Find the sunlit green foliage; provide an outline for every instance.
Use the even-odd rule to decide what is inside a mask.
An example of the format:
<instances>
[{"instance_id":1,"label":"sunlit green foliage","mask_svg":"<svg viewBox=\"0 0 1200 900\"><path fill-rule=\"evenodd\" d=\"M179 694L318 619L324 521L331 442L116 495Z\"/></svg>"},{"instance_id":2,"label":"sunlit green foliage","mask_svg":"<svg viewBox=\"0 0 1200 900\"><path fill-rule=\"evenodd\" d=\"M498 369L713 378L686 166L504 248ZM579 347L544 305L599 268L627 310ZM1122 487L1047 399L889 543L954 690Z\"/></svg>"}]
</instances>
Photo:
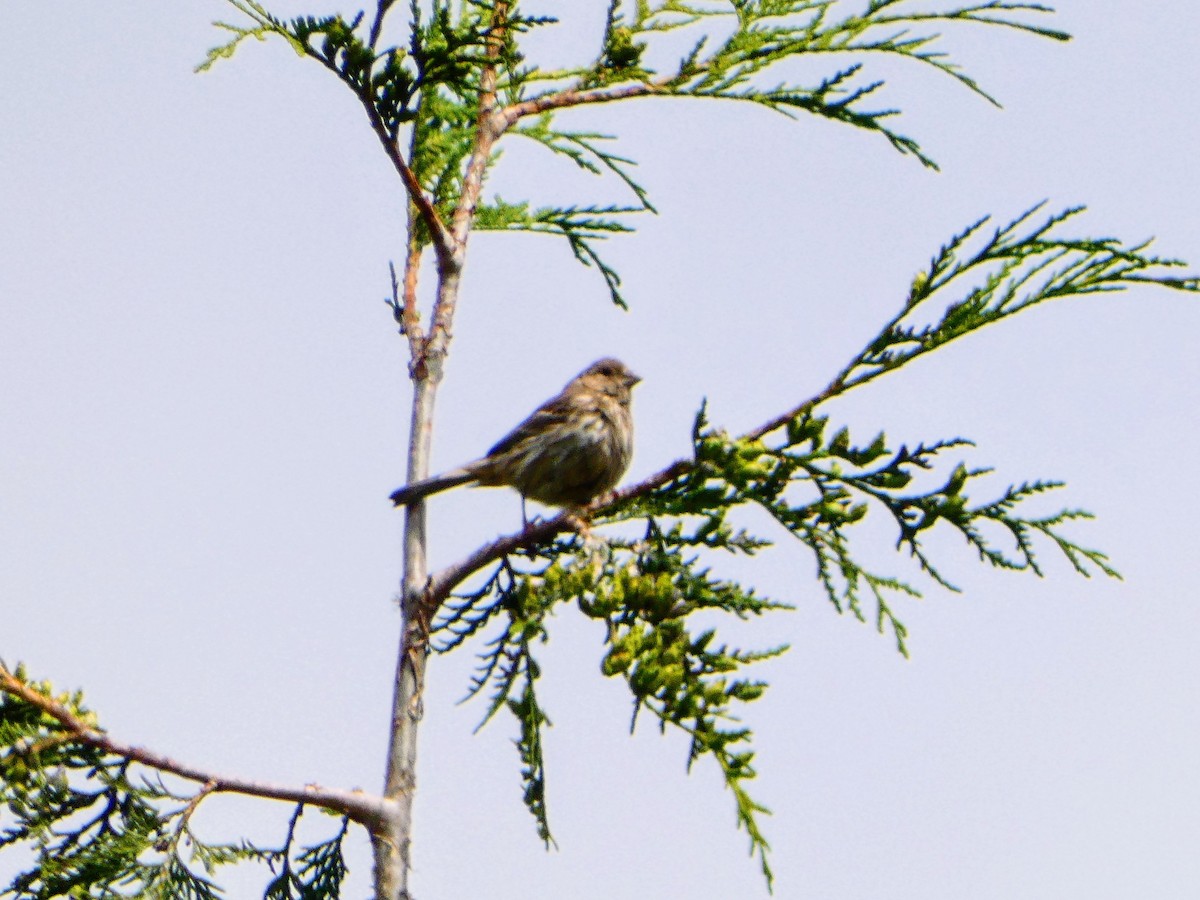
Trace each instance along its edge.
<instances>
[{"instance_id":1,"label":"sunlit green foliage","mask_svg":"<svg viewBox=\"0 0 1200 900\"><path fill-rule=\"evenodd\" d=\"M989 217L983 217L955 236L934 255L927 268L916 276L903 307L841 377L844 389L867 382L953 340L1029 308L1051 300L1122 291L1132 286L1149 284L1190 292L1200 291L1200 278L1175 276L1171 271L1186 266L1182 261L1148 255L1149 241L1128 248L1115 238L1085 238L1061 236L1062 225L1082 213L1085 207L1076 207L1035 220L1044 205L1039 204L982 239ZM919 311L941 304L942 311L934 324L909 324Z\"/></svg>"},{"instance_id":2,"label":"sunlit green foliage","mask_svg":"<svg viewBox=\"0 0 1200 900\"><path fill-rule=\"evenodd\" d=\"M508 117L503 129L535 140L556 154L565 154L590 174L613 174L637 202L604 204L584 209L573 203L534 207L524 200L479 204L479 227L562 236L580 262L600 271L613 302L625 306L617 272L600 258L597 242L612 234L631 230L623 216L634 211L653 211L646 190L630 175L633 162L601 148L613 136L559 128L554 119L559 108L642 96L704 98L752 103L788 115L809 113L879 134L898 150L936 167L917 141L892 129L896 107L867 108L864 104L884 88L884 80L864 77L873 57L892 56L934 68L994 103L993 99L942 50L940 27L983 23L1062 41L1068 35L1035 23L1051 9L1038 3L990 2L924 8L907 0L872 0L863 11L843 12L836 0L612 0L595 57L563 69L544 69L521 53L520 37L531 29L555 26L553 17L522 15L518 3L502 3L500 27L492 28L498 5L494 0L411 2L408 44L380 48L366 15L279 18L255 0L228 0L249 22L217 24L231 39L210 51L200 70L231 56L248 39L282 38L299 54L320 62L352 90L385 135L394 142L410 126L411 167L444 221L452 217L479 119L480 73L487 64L495 67L498 104ZM666 65L648 63L664 40L692 40L690 51ZM796 80L784 63L830 59L827 72L808 81ZM495 40L496 57L487 56L488 39ZM586 225L576 221L580 212L588 213ZM429 240L420 224L418 238Z\"/></svg>"},{"instance_id":3,"label":"sunlit green foliage","mask_svg":"<svg viewBox=\"0 0 1200 900\"><path fill-rule=\"evenodd\" d=\"M820 395L749 434L734 438L710 426L703 408L693 430L694 459L680 464L678 476L603 510L599 523L643 522L647 532L638 542L609 537L602 552L574 538L524 550L497 563L481 587L446 604L437 626L443 653L455 649L497 618L501 624L486 645L471 693L491 692L484 723L505 706L518 718L526 800L544 840L550 841L540 728L549 722L536 700L536 647L550 639L546 619L559 603L574 603L586 615L606 622L603 674L624 677L636 706L691 735L690 761L707 753L718 762L769 881L768 848L755 814L766 810L746 793L743 781L753 777L750 750L729 748L751 740L749 728L722 726L735 719L732 705L757 699L766 684L724 676L787 649L781 646L758 652L710 648L714 632L690 633L686 616L699 610L719 610L741 617L783 607L734 582L713 580L704 565L706 551L753 554L773 540L732 526L729 517L739 506L761 509L811 553L818 582L834 607L891 632L901 653L908 656L908 631L893 607L896 599L921 597L921 588L894 575L873 572L859 562L854 529L874 512L894 525L896 547L907 552L932 584L957 591L927 550L926 539L939 526L957 533L981 560L997 568L1042 574L1037 542L1056 549L1078 573L1119 577L1104 553L1078 545L1063 528L1091 514L1071 507L1046 514L1025 513L1026 502L1063 486L1059 481L1024 481L980 502L973 499L973 484L992 469L970 468L958 457L972 442L958 437L893 448L881 432L864 445L853 440L847 428L833 429L817 407L936 348L1041 302L1149 284L1195 293L1200 281L1171 275L1180 262L1146 255L1146 243L1128 249L1115 239L1067 238L1056 233L1079 208L1033 222L1038 206L984 237L982 219L951 239L914 280L898 312ZM933 324L904 324L919 313Z\"/></svg>"},{"instance_id":4,"label":"sunlit green foliage","mask_svg":"<svg viewBox=\"0 0 1200 900\"><path fill-rule=\"evenodd\" d=\"M331 900L338 897L345 870L340 851L347 823L328 841L309 847L295 847L294 832L300 809L292 818L283 848L268 851L245 843L208 843L192 828L192 814L209 793L204 789L185 791L168 787L157 773L134 761L108 753L74 737L54 717L9 692L0 692L0 850L25 850L33 859L0 893L0 899L37 900L131 896L168 900L214 900L225 896L213 879L221 867L246 862L263 862L278 872L264 895L264 900ZM53 698L90 727L95 727L95 715L84 706L80 693L60 694L48 682L32 682L20 666L14 677L44 696Z\"/></svg>"},{"instance_id":5,"label":"sunlit green foliage","mask_svg":"<svg viewBox=\"0 0 1200 900\"><path fill-rule=\"evenodd\" d=\"M767 810L749 796L744 783L754 777L749 729L736 723L736 706L759 698L767 685L737 675L748 664L780 654L785 646L750 652L716 645L713 629L692 630L687 619L693 613L718 610L744 618L787 606L761 598L733 582L714 579L691 550L698 542L678 526L664 531L654 517L647 517L645 535L639 540L608 539L602 544L577 538L534 549L498 564L481 589L448 602L436 627L442 653L456 648L494 619L500 623L486 643L470 695L488 691L491 700L481 725L506 706L519 722L525 799L544 840L551 841L545 801L545 764L539 730L550 721L537 700L535 688L542 671L534 654L551 637L546 620L559 604L570 605L605 626L600 637L606 649L601 668L606 677L622 677L630 690L636 723L638 710L648 711L664 728L669 724L690 735L689 763L706 754L715 760L735 798L739 824L746 828L768 878L767 845L755 815ZM710 535L703 546L752 553L759 543L731 533Z\"/></svg>"}]
</instances>

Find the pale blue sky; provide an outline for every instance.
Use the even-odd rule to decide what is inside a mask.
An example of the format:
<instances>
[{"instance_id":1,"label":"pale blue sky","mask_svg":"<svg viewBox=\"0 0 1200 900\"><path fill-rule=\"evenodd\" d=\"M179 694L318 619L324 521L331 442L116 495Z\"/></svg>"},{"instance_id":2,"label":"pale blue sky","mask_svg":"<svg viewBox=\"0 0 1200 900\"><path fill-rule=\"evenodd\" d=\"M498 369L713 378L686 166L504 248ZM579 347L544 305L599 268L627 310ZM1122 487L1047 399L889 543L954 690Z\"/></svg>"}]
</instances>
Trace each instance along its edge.
<instances>
[{"instance_id":1,"label":"pale blue sky","mask_svg":"<svg viewBox=\"0 0 1200 900\"><path fill-rule=\"evenodd\" d=\"M379 788L399 616L394 604L401 518L385 500L402 479L407 413L406 350L384 307L388 259L399 259L403 195L352 97L319 67L278 44L252 45L204 77L190 72L234 11L219 0L119 3L10 4L0 83L0 658L87 694L115 735L215 769L281 781ZM1061 501L1099 514L1073 533L1110 553L1126 581L1081 580L1046 548L1046 579L984 570L956 540L939 544L947 572L966 589L900 605L914 658L828 605L800 548L784 543L742 574L799 609L730 633L742 642L792 642L792 653L762 669L774 686L751 710L779 898L922 900L1193 898L1200 883L1200 741L1195 466L1199 307L1191 296L1148 290L1046 307L960 343L832 408L842 422L907 443L962 435L978 441L967 462L998 467L992 487L1037 477L1068 480ZM725 105L648 101L579 113L569 121L618 132L661 213L607 248L624 276L630 312L612 309L600 280L551 240L486 235L474 241L435 443L436 466L475 456L594 357L617 354L645 378L634 399L638 438L632 480L686 453L692 416L704 396L715 424L742 431L817 391L895 309L914 274L948 236L985 212L1008 219L1037 201L1092 207L1076 230L1134 241L1157 235L1159 253L1200 261L1196 148L1200 143L1196 4L1060 1L1054 24L1077 35L1067 46L979 27L953 32L946 47L1006 108L998 111L949 80L911 66L887 65L901 126L943 165L936 174L852 128ZM708 764L685 776L686 742L647 729L630 740L624 689L599 677L600 634L564 610L544 656L550 817L561 849L546 855L522 806L508 722L471 736L481 706L457 706L473 661L468 653L433 663L422 737L414 886L419 898L624 900L766 896L725 792ZM444 563L520 520L515 493L458 490L431 505L432 561ZM614 186L579 181L568 166L514 141L490 188L513 200L620 199ZM198 817L210 835L279 839L287 807L215 798ZM359 836L347 898L366 895L370 860ZM881 528L877 560L908 573ZM230 880L230 897L255 897L249 878ZM291 1L272 8L286 14L326 9Z\"/></svg>"}]
</instances>

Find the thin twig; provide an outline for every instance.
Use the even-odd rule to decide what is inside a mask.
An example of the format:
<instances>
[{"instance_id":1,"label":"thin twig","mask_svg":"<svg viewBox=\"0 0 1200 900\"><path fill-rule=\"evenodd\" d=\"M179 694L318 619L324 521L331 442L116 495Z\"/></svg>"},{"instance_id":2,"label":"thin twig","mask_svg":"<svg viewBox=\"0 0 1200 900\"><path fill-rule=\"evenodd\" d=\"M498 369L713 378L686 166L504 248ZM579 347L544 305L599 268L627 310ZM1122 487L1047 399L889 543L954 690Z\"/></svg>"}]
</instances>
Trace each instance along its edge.
<instances>
[{"instance_id":1,"label":"thin twig","mask_svg":"<svg viewBox=\"0 0 1200 900\"><path fill-rule=\"evenodd\" d=\"M410 237L410 244L404 265L403 287L397 277L395 265L389 262L391 290L390 306L400 334L408 340L410 351L410 370L414 378L420 377L420 368L423 364L426 336L420 324L420 316L417 304L417 288L422 251L416 239Z\"/></svg>"},{"instance_id":2,"label":"thin twig","mask_svg":"<svg viewBox=\"0 0 1200 900\"><path fill-rule=\"evenodd\" d=\"M506 128L516 123L519 119L553 110L589 104L603 103L642 96L653 96L661 94L664 89L661 85L651 82L640 82L619 87L602 87L590 89L570 88L536 97L507 106L501 112Z\"/></svg>"},{"instance_id":3,"label":"thin twig","mask_svg":"<svg viewBox=\"0 0 1200 900\"><path fill-rule=\"evenodd\" d=\"M204 783L201 788L191 799L187 804L181 813L180 828L185 828L201 802L210 795L218 790L218 783L212 779ZM303 808L299 806L296 808Z\"/></svg>"},{"instance_id":4,"label":"thin twig","mask_svg":"<svg viewBox=\"0 0 1200 900\"><path fill-rule=\"evenodd\" d=\"M440 262L444 265L451 265L454 257L454 250L452 240L434 205L426 194L412 169L398 148L394 140L379 115L370 97L361 99L372 128L401 179L411 200L428 228L432 242Z\"/></svg>"},{"instance_id":5,"label":"thin twig","mask_svg":"<svg viewBox=\"0 0 1200 900\"><path fill-rule=\"evenodd\" d=\"M786 412L761 425L742 436L742 440L757 440L769 433L782 427L794 419L809 412L838 394L858 385L858 383L847 385L844 378L846 373L842 373L822 391Z\"/></svg>"},{"instance_id":6,"label":"thin twig","mask_svg":"<svg viewBox=\"0 0 1200 900\"><path fill-rule=\"evenodd\" d=\"M396 0L378 0L377 9L370 28L368 45L373 51L378 43L385 17Z\"/></svg>"}]
</instances>

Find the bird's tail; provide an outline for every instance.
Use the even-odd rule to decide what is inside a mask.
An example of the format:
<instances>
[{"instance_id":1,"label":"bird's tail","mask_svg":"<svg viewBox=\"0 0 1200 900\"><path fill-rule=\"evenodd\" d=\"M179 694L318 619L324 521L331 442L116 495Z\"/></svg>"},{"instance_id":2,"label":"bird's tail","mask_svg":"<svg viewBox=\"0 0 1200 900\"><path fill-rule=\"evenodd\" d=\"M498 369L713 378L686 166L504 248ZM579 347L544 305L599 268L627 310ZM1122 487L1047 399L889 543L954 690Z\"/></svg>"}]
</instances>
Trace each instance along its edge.
<instances>
[{"instance_id":1,"label":"bird's tail","mask_svg":"<svg viewBox=\"0 0 1200 900\"><path fill-rule=\"evenodd\" d=\"M474 480L477 476L466 468L460 468L400 488L391 494L390 498L396 506L406 506L418 502L427 496Z\"/></svg>"}]
</instances>

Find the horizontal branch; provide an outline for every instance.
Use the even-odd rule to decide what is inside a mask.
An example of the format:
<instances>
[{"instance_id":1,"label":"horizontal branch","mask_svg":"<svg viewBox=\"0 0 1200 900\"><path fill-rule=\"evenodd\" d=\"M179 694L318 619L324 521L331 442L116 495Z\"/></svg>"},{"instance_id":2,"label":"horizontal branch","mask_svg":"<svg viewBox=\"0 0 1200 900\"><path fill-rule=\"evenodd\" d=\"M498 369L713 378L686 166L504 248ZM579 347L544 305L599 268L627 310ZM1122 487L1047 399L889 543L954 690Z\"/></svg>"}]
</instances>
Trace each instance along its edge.
<instances>
[{"instance_id":1,"label":"horizontal branch","mask_svg":"<svg viewBox=\"0 0 1200 900\"><path fill-rule=\"evenodd\" d=\"M516 123L519 119L549 111L589 104L612 102L633 97L657 95L663 93L663 87L653 83L638 82L615 88L601 87L589 89L572 88L542 95L504 107L501 112L506 128Z\"/></svg>"},{"instance_id":2,"label":"horizontal branch","mask_svg":"<svg viewBox=\"0 0 1200 900\"><path fill-rule=\"evenodd\" d=\"M295 787L218 774L213 771L178 761L147 749L119 741L90 725L64 705L17 678L0 663L0 690L13 696L38 709L58 722L67 732L66 737L130 761L204 785L205 793L226 792L317 806L341 813L373 831L392 815L393 801L356 791L328 788L313 784Z\"/></svg>"},{"instance_id":3,"label":"horizontal branch","mask_svg":"<svg viewBox=\"0 0 1200 900\"><path fill-rule=\"evenodd\" d=\"M565 511L552 518L531 524L519 532L499 537L484 545L462 560L444 568L431 576L425 594L425 603L431 616L456 587L472 574L490 563L497 561L518 550L532 548L561 533L578 530L579 519L589 520L610 507L653 490L686 473L694 465L690 460L678 460L641 482L595 500L581 510Z\"/></svg>"}]
</instances>

